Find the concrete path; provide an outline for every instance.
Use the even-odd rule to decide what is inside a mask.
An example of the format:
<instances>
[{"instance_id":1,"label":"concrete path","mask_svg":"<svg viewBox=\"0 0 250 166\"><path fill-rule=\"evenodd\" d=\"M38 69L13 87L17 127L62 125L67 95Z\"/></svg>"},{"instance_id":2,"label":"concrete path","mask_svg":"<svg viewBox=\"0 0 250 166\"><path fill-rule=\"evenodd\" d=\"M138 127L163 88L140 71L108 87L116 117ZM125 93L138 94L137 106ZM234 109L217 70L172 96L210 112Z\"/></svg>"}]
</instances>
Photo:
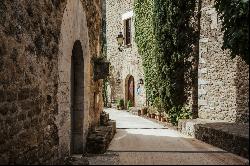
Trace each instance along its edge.
<instances>
[{"instance_id":1,"label":"concrete path","mask_svg":"<svg viewBox=\"0 0 250 166\"><path fill-rule=\"evenodd\" d=\"M88 158L91 165L101 164L102 165L241 165L243 164L248 165L249 161L248 160L227 152L223 150L189 137L185 136L174 130L161 126L161 125L151 121L124 111L120 111L113 109L106 109L105 111L110 114L110 119L116 120L117 126L117 132L109 147L108 152L103 155L91 156Z\"/></svg>"}]
</instances>

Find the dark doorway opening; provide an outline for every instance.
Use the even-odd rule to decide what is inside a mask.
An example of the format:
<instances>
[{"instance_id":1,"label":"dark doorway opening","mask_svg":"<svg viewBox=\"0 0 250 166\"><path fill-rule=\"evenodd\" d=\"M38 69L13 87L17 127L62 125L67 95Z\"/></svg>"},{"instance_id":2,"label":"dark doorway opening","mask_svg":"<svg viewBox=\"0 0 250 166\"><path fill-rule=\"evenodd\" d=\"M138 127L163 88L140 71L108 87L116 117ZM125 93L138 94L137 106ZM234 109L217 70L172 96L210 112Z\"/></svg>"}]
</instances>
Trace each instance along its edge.
<instances>
[{"instance_id":1,"label":"dark doorway opening","mask_svg":"<svg viewBox=\"0 0 250 166\"><path fill-rule=\"evenodd\" d=\"M72 52L71 63L71 153L74 154L82 154L84 150L83 147L83 131L84 101L84 63L82 47L80 41L76 41L74 44Z\"/></svg>"}]
</instances>

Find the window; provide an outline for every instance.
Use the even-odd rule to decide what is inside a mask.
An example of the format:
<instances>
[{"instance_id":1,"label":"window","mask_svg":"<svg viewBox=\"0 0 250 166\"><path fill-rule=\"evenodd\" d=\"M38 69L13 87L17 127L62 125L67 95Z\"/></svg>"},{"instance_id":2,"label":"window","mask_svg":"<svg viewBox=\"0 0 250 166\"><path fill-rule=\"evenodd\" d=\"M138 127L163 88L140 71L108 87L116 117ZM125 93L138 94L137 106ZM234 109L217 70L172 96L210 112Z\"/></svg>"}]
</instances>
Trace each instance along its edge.
<instances>
[{"instance_id":1,"label":"window","mask_svg":"<svg viewBox=\"0 0 250 166\"><path fill-rule=\"evenodd\" d=\"M124 21L125 26L124 24L125 29L124 27L125 31L125 34L124 32L125 36L125 45L128 45L126 46L131 45L131 18L129 18L125 20Z\"/></svg>"}]
</instances>

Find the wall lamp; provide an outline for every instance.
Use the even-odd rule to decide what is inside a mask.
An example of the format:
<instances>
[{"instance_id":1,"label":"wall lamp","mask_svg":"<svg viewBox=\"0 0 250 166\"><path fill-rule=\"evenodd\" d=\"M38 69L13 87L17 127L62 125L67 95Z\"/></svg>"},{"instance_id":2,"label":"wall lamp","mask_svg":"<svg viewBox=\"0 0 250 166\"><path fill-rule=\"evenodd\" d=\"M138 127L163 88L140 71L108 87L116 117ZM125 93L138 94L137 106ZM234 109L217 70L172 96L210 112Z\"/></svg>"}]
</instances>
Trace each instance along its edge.
<instances>
[{"instance_id":1,"label":"wall lamp","mask_svg":"<svg viewBox=\"0 0 250 166\"><path fill-rule=\"evenodd\" d=\"M123 32L119 32L118 36L116 37L119 48L118 46L118 49L121 53L123 51L122 46L124 41L124 37L122 33Z\"/></svg>"}]
</instances>

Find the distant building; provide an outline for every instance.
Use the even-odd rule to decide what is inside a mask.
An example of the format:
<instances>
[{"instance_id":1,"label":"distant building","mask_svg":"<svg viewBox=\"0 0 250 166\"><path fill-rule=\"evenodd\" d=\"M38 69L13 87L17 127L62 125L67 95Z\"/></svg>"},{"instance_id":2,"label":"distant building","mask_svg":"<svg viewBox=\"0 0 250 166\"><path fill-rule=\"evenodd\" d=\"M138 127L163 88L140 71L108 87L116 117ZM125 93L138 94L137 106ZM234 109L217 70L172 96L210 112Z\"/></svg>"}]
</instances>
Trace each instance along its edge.
<instances>
[{"instance_id":1,"label":"distant building","mask_svg":"<svg viewBox=\"0 0 250 166\"><path fill-rule=\"evenodd\" d=\"M140 107L146 104L146 92L144 86L144 75L142 63L142 59L138 53L137 48L135 41L134 15L133 6L133 0L123 0L119 1L115 0L106 0L106 25L107 47L107 58L111 63L111 67L112 75L109 84L109 102L113 101L120 99L124 99L125 104L130 100L133 106ZM124 42L123 47L120 51L118 48L117 39L116 38L121 31L124 37Z\"/></svg>"},{"instance_id":2,"label":"distant building","mask_svg":"<svg viewBox=\"0 0 250 166\"><path fill-rule=\"evenodd\" d=\"M202 15L195 15L194 22L192 23L199 32L199 37L197 40L196 48L197 52L195 68L192 75L196 77L189 75L188 77L193 79L186 89L187 99L187 106L194 112L196 112L198 118L216 120L222 120L232 122L249 122L249 66L241 58L237 57L232 61L229 50L222 50L223 40L222 24L214 7L214 1L205 0L196 3L196 11ZM142 79L144 83L142 59L138 53L135 41L134 13L133 8L134 0L106 0L107 30L107 56L111 63L113 73L109 88L110 92L111 100L115 100L123 98L126 102L134 96L135 106L141 106L146 104L146 97L144 85L139 85L139 80ZM118 50L118 45L116 39L120 31L125 38L122 52ZM202 6L201 10L198 6Z\"/></svg>"}]
</instances>

